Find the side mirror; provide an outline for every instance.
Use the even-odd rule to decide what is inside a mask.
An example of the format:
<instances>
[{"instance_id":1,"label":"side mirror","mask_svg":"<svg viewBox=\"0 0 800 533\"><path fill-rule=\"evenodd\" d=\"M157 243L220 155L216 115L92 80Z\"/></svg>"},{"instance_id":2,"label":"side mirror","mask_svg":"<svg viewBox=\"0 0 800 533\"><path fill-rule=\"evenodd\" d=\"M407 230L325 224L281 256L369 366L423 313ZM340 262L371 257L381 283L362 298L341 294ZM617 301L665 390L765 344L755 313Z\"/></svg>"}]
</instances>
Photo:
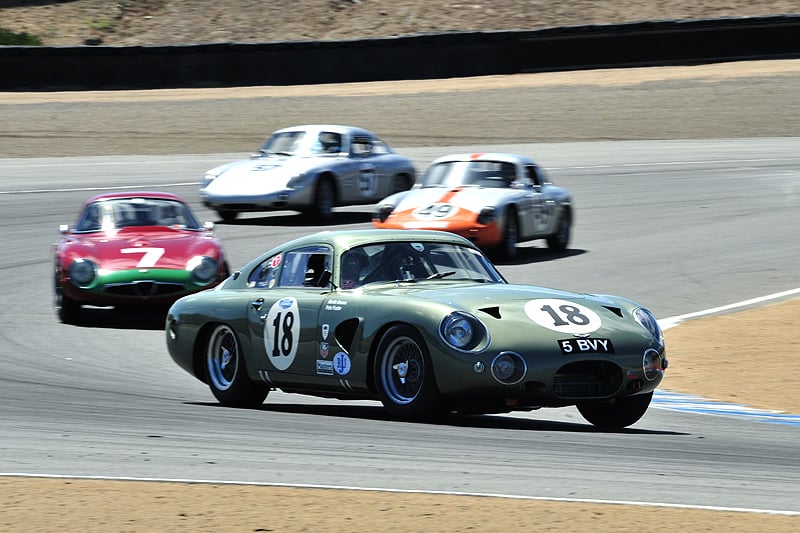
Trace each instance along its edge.
<instances>
[{"instance_id":1,"label":"side mirror","mask_svg":"<svg viewBox=\"0 0 800 533\"><path fill-rule=\"evenodd\" d=\"M62 234L66 234L69 232L70 228L68 224L61 224L63 225L59 225L59 232Z\"/></svg>"},{"instance_id":2,"label":"side mirror","mask_svg":"<svg viewBox=\"0 0 800 533\"><path fill-rule=\"evenodd\" d=\"M203 224L203 228L207 231L213 233L215 228L215 223L212 221L205 221Z\"/></svg>"}]
</instances>

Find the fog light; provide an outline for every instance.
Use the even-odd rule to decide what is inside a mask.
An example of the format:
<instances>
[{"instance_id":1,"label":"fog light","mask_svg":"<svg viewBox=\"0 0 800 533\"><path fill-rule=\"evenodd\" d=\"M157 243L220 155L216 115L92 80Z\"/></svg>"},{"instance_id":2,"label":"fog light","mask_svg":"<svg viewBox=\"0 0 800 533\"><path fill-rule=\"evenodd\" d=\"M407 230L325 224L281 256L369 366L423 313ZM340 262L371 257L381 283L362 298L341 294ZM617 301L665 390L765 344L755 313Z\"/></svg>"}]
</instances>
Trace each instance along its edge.
<instances>
[{"instance_id":1,"label":"fog light","mask_svg":"<svg viewBox=\"0 0 800 533\"><path fill-rule=\"evenodd\" d=\"M491 372L495 379L501 383L511 385L519 383L524 377L526 373L526 364L524 360L520 355L513 352L503 352L495 357L491 365Z\"/></svg>"},{"instance_id":2,"label":"fog light","mask_svg":"<svg viewBox=\"0 0 800 533\"><path fill-rule=\"evenodd\" d=\"M661 363L661 356L655 349L649 349L644 353L643 360L643 371L645 378L649 381L654 380L663 374L663 369Z\"/></svg>"}]
</instances>

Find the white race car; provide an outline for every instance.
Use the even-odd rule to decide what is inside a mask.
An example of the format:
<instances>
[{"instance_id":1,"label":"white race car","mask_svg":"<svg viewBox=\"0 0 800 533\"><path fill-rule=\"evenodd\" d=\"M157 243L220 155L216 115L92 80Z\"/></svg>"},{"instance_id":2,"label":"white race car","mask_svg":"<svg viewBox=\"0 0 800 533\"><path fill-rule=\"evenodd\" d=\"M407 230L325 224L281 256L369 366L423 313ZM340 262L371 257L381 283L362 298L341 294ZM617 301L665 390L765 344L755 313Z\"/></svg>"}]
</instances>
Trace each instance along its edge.
<instances>
[{"instance_id":1,"label":"white race car","mask_svg":"<svg viewBox=\"0 0 800 533\"><path fill-rule=\"evenodd\" d=\"M333 208L338 205L353 205L373 203L391 194L407 190L413 186L416 178L415 167L410 159L397 154L383 141L373 133L361 128L339 125L301 125L278 130L269 137L259 151L253 154L250 159L231 162L209 170L204 176L200 193L204 205L216 211L223 221L233 221L239 213L290 209L305 212L324 222L330 220Z\"/></svg>"}]
</instances>

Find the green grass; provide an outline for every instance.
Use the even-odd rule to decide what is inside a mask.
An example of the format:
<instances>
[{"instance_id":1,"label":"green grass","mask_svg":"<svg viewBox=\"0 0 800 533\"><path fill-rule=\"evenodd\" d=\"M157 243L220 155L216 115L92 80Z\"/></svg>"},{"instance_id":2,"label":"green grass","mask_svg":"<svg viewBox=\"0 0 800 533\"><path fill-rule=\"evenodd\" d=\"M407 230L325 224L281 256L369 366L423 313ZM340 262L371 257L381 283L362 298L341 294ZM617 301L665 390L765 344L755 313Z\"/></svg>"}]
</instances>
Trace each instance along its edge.
<instances>
[{"instance_id":1,"label":"green grass","mask_svg":"<svg viewBox=\"0 0 800 533\"><path fill-rule=\"evenodd\" d=\"M42 46L42 41L38 36L32 35L25 32L20 33L0 28L0 46Z\"/></svg>"}]
</instances>

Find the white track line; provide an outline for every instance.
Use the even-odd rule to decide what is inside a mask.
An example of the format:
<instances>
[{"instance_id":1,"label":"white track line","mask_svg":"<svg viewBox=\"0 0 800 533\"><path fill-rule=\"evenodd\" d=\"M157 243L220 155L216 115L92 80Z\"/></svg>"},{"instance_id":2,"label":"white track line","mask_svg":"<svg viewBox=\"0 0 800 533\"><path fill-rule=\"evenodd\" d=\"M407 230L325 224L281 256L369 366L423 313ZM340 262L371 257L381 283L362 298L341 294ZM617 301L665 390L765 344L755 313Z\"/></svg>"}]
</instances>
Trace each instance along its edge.
<instances>
[{"instance_id":1,"label":"white track line","mask_svg":"<svg viewBox=\"0 0 800 533\"><path fill-rule=\"evenodd\" d=\"M449 491L406 490L400 489L312 484L303 484L210 480L124 477L92 476L47 474L4 473L0 472L0 477L16 477L60 479L127 481L225 485L285 488L327 489L334 490L348 490L368 492L382 492L408 494L419 494L480 497L490 497L521 500L597 504L626 505L719 511L791 516L800 516L800 511L775 510L737 507L711 506L640 501L612 500L576 498L543 497L488 493L477 493Z\"/></svg>"}]
</instances>

